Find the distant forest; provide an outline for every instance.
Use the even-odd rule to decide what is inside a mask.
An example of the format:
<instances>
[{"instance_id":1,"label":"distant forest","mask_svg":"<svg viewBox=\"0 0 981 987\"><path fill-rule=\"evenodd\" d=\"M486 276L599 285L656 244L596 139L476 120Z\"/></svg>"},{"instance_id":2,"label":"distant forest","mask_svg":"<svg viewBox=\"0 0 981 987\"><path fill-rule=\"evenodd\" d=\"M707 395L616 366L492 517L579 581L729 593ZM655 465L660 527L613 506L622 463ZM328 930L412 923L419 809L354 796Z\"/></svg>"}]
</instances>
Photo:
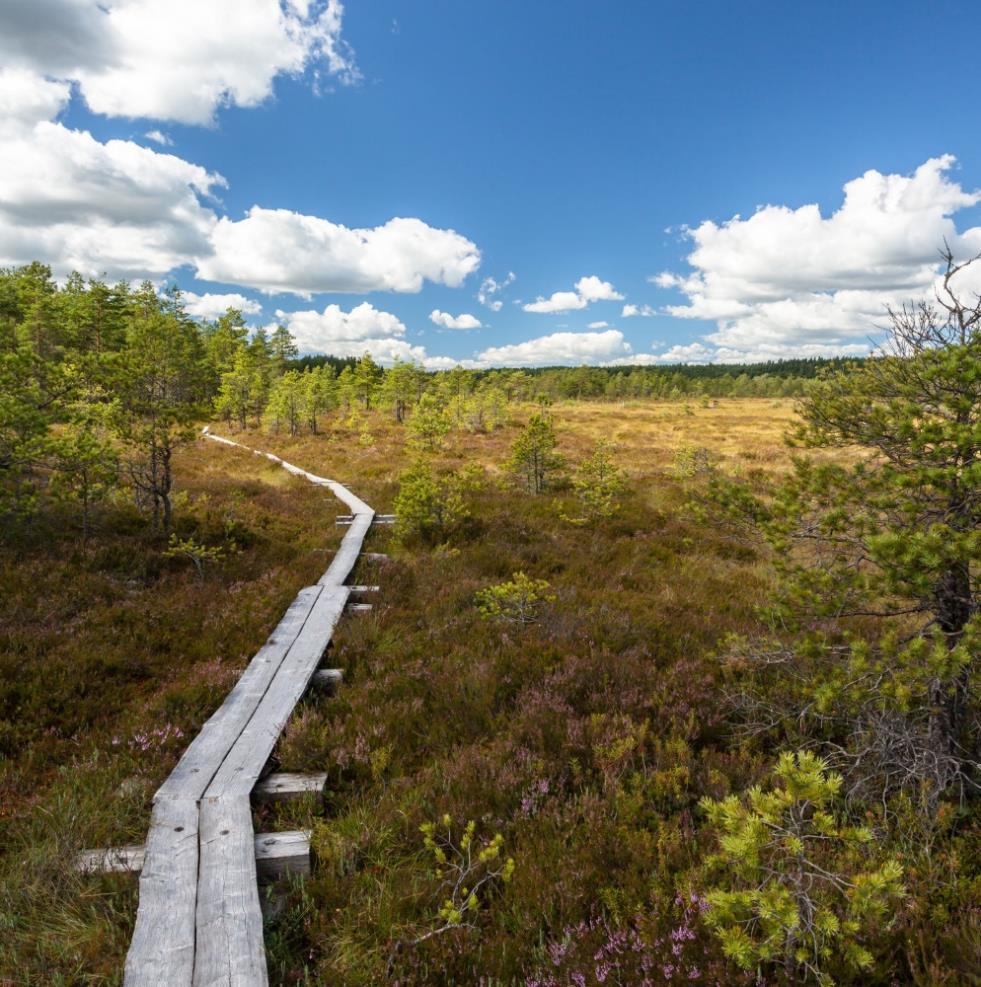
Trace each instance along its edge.
<instances>
[{"instance_id":1,"label":"distant forest","mask_svg":"<svg viewBox=\"0 0 981 987\"><path fill-rule=\"evenodd\" d=\"M519 370L490 369L469 371L477 383L494 380L503 374L520 375L529 378L528 385L534 395L564 398L682 397L686 395L731 396L797 396L803 393L805 381L864 362L861 358L804 358L752 363L726 364L675 364L653 367L640 365L611 367L593 366L562 366L523 368ZM288 367L301 371L328 366L338 373L357 364L357 358L343 358L330 355L306 355L289 361Z\"/></svg>"},{"instance_id":2,"label":"distant forest","mask_svg":"<svg viewBox=\"0 0 981 987\"><path fill-rule=\"evenodd\" d=\"M359 359L300 355L287 327L249 329L240 311L229 309L213 322L191 318L176 287L161 293L148 281L135 288L124 282L112 286L73 274L59 285L46 265L37 263L0 271L0 512L8 517L30 515L41 500L53 497L77 506L85 530L91 505L122 484L128 486L157 529L170 530L172 453L202 421L216 418L243 428L252 425L290 434L315 433L331 417L380 411L401 424L415 417L472 431L490 431L506 424L511 403L576 399L709 400L722 397L797 397L824 370L841 368L839 360L796 360L747 366L587 367L431 371L406 361L383 369L366 352Z\"/></svg>"}]
</instances>

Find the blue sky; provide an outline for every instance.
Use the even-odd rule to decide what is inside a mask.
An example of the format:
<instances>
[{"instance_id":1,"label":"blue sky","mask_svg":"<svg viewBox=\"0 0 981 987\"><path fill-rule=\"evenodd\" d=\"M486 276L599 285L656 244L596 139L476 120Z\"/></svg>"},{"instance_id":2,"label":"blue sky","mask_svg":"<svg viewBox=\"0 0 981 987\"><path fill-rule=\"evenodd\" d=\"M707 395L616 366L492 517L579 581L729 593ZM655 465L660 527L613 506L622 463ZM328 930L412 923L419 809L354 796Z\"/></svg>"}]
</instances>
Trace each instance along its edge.
<instances>
[{"instance_id":1,"label":"blue sky","mask_svg":"<svg viewBox=\"0 0 981 987\"><path fill-rule=\"evenodd\" d=\"M175 282L194 294L246 299L252 325L286 320L307 349L417 357L436 367L457 360L491 363L720 361L865 351L886 303L929 292L942 236L964 252L981 247L975 191L981 184L975 102L949 49L951 36L969 39L981 29L981 10L972 3L585 3L449 2L210 0L211 24L190 0L118 0L101 9L86 0L33 0L0 11L0 49L9 95L0 101L19 161L0 167L0 263L20 263L39 256L61 273L68 266ZM347 230L383 229L396 216L418 224L359 256ZM84 54L69 52L59 24L95 39ZM317 242L332 243L344 236L343 255L323 262ZM444 322L481 323L480 329L445 329L430 318L435 310ZM276 280L264 276L270 256L285 269ZM261 223L241 223L254 205L265 211ZM222 178L204 190L194 176L206 172ZM478 294L486 278L502 283L498 292ZM39 171L47 178L42 192L28 178ZM130 263L121 255L129 242L139 244ZM131 144L154 156L132 161ZM100 238L80 234L86 223L101 230ZM24 101L45 108L24 116ZM214 94L201 102L202 79Z\"/></svg>"}]
</instances>

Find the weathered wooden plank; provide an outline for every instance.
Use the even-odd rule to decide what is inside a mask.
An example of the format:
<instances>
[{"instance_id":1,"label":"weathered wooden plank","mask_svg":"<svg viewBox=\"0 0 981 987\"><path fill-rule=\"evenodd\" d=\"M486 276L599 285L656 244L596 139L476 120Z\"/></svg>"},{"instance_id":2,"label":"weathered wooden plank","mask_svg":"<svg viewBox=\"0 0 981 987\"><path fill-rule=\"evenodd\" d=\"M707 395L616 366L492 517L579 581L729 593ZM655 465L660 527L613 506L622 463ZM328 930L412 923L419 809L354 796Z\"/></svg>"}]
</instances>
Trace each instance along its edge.
<instances>
[{"instance_id":1,"label":"weathered wooden plank","mask_svg":"<svg viewBox=\"0 0 981 987\"><path fill-rule=\"evenodd\" d=\"M265 979L255 979L260 968L265 972L261 912L251 848L251 813L248 796L257 781L258 769L268 758L297 701L306 689L348 600L349 590L344 586L327 586L322 593L253 716L237 740L209 786L200 807L201 832L197 910L197 954L194 977L194 986L265 984Z\"/></svg>"},{"instance_id":2,"label":"weathered wooden plank","mask_svg":"<svg viewBox=\"0 0 981 987\"><path fill-rule=\"evenodd\" d=\"M288 801L299 799L311 794L322 795L325 789L328 775L324 773L301 774L297 773L276 772L262 779L257 783L252 792L252 801L265 803Z\"/></svg>"},{"instance_id":3,"label":"weathered wooden plank","mask_svg":"<svg viewBox=\"0 0 981 987\"><path fill-rule=\"evenodd\" d=\"M398 518L394 515L384 515L374 514L373 521L377 524L390 525L395 523ZM353 524L358 515L338 515L334 523L338 526L347 526Z\"/></svg>"},{"instance_id":4,"label":"weathered wooden plank","mask_svg":"<svg viewBox=\"0 0 981 987\"><path fill-rule=\"evenodd\" d=\"M312 871L310 831L284 831L270 834L261 834L255 838L255 856L259 883L271 883L287 876L309 876Z\"/></svg>"},{"instance_id":5,"label":"weathered wooden plank","mask_svg":"<svg viewBox=\"0 0 981 987\"><path fill-rule=\"evenodd\" d=\"M226 798L237 794L248 795L257 780L259 770L268 758L295 705L302 696L318 666L332 632L343 612L349 596L349 589L345 586L324 587L304 625L280 666L253 715L240 734L205 792L205 798Z\"/></svg>"},{"instance_id":6,"label":"weathered wooden plank","mask_svg":"<svg viewBox=\"0 0 981 987\"><path fill-rule=\"evenodd\" d=\"M373 609L373 605L369 603L348 603L347 609L354 612L368 612Z\"/></svg>"},{"instance_id":7,"label":"weathered wooden plank","mask_svg":"<svg viewBox=\"0 0 981 987\"><path fill-rule=\"evenodd\" d=\"M367 513L374 513L372 508L337 481L306 473L306 478L315 484L329 488L337 499L341 500L354 514Z\"/></svg>"},{"instance_id":8,"label":"weathered wooden plank","mask_svg":"<svg viewBox=\"0 0 981 987\"><path fill-rule=\"evenodd\" d=\"M75 869L79 872L85 874L112 873L138 873L142 868L146 852L144 845L106 848L80 851L75 860Z\"/></svg>"},{"instance_id":9,"label":"weathered wooden plank","mask_svg":"<svg viewBox=\"0 0 981 987\"><path fill-rule=\"evenodd\" d=\"M139 886L139 905L136 924L125 964L124 981L126 987L155 987L165 984L175 987L189 987L192 981L195 953L195 907L198 861L198 807L195 798L158 796L154 805Z\"/></svg>"},{"instance_id":10,"label":"weathered wooden plank","mask_svg":"<svg viewBox=\"0 0 981 987\"><path fill-rule=\"evenodd\" d=\"M366 561L373 562L387 562L391 559L386 553L362 553L361 558Z\"/></svg>"},{"instance_id":11,"label":"weathered wooden plank","mask_svg":"<svg viewBox=\"0 0 981 987\"><path fill-rule=\"evenodd\" d=\"M200 806L200 868L197 881L196 944L193 978L193 987L264 987L268 984L250 805L249 800L234 796L226 799L205 797Z\"/></svg>"},{"instance_id":12,"label":"weathered wooden plank","mask_svg":"<svg viewBox=\"0 0 981 987\"><path fill-rule=\"evenodd\" d=\"M373 514L359 514L345 535L327 570L318 582L321 585L339 585L345 583L355 568L363 541L371 525Z\"/></svg>"},{"instance_id":13,"label":"weathered wooden plank","mask_svg":"<svg viewBox=\"0 0 981 987\"><path fill-rule=\"evenodd\" d=\"M377 585L352 585L349 587L351 594L363 594L379 592L381 587Z\"/></svg>"}]
</instances>

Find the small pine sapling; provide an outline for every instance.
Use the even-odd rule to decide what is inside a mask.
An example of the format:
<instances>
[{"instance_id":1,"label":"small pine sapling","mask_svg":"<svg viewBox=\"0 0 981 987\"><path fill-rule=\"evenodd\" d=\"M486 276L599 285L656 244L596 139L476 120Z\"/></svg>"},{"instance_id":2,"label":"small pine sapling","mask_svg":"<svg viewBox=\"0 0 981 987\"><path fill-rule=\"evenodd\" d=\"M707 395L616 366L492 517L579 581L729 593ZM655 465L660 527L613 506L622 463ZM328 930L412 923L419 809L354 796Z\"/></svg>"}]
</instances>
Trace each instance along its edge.
<instances>
[{"instance_id":1,"label":"small pine sapling","mask_svg":"<svg viewBox=\"0 0 981 987\"><path fill-rule=\"evenodd\" d=\"M444 543L461 522L469 518L466 495L478 489L482 481L479 471L469 467L448 475L438 475L427 461L420 459L400 475L400 488L393 505L397 516L396 535L403 542L416 538L430 545Z\"/></svg>"},{"instance_id":2,"label":"small pine sapling","mask_svg":"<svg viewBox=\"0 0 981 987\"><path fill-rule=\"evenodd\" d=\"M480 615L486 619L526 625L538 622L546 607L558 598L549 592L550 584L544 580L535 580L520 571L513 574L511 581L486 588L477 592L475 599Z\"/></svg>"},{"instance_id":3,"label":"small pine sapling","mask_svg":"<svg viewBox=\"0 0 981 987\"><path fill-rule=\"evenodd\" d=\"M546 488L552 476L562 465L562 458L555 452L556 440L552 417L544 409L533 416L514 442L506 467L515 477L519 484L533 494L541 494Z\"/></svg>"},{"instance_id":4,"label":"small pine sapling","mask_svg":"<svg viewBox=\"0 0 981 987\"><path fill-rule=\"evenodd\" d=\"M450 417L445 408L432 394L423 393L407 423L409 435L409 444L413 449L433 453L443 448L446 437L452 427Z\"/></svg>"},{"instance_id":5,"label":"small pine sapling","mask_svg":"<svg viewBox=\"0 0 981 987\"><path fill-rule=\"evenodd\" d=\"M563 520L579 525L612 517L619 508L619 499L626 486L624 472L615 465L612 456L615 448L612 443L602 440L597 445L593 454L579 463L572 479L572 486L580 505L579 517L571 517L561 513Z\"/></svg>"},{"instance_id":6,"label":"small pine sapling","mask_svg":"<svg viewBox=\"0 0 981 987\"><path fill-rule=\"evenodd\" d=\"M871 830L843 823L833 809L843 780L812 752L782 753L773 771L777 784L768 791L756 785L743 797L733 795L719 801L706 798L700 802L717 834L720 850L708 862L720 867L720 885L706 891L706 921L719 937L725 954L744 970L781 968L789 981L832 985L832 971L855 972L872 970L874 955L862 944L866 935L887 922L891 904L903 894L901 865L893 858L877 859Z\"/></svg>"},{"instance_id":7,"label":"small pine sapling","mask_svg":"<svg viewBox=\"0 0 981 987\"><path fill-rule=\"evenodd\" d=\"M226 551L220 546L207 546L198 542L192 536L181 540L176 533L171 533L167 547L162 553L165 558L188 560L194 565L199 581L204 581L204 565L209 564L217 564L224 560Z\"/></svg>"},{"instance_id":8,"label":"small pine sapling","mask_svg":"<svg viewBox=\"0 0 981 987\"><path fill-rule=\"evenodd\" d=\"M481 839L476 834L475 820L468 821L459 838L454 838L452 817L445 813L439 824L427 822L420 827L425 847L434 864L433 876L440 882L440 894L445 896L437 912L440 925L412 941L411 945L416 945L434 936L459 928L474 928L482 903L482 899L494 884L507 883L514 873L515 863L513 858L502 858L504 838L499 832L489 839Z\"/></svg>"}]
</instances>

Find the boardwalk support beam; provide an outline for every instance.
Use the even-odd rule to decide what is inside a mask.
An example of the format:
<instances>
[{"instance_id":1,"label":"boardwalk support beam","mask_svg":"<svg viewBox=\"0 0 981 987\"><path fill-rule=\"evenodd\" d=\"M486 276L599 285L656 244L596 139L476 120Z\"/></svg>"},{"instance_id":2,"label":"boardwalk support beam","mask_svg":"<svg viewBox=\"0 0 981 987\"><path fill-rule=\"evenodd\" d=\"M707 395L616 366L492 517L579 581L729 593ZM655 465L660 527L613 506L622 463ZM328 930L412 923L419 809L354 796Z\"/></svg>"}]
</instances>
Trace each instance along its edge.
<instances>
[{"instance_id":1,"label":"boardwalk support beam","mask_svg":"<svg viewBox=\"0 0 981 987\"><path fill-rule=\"evenodd\" d=\"M311 871L310 833L306 831L287 831L278 833L257 834L253 839L257 878L262 883L269 883L288 875L309 875ZM147 849L141 845L81 851L75 859L75 870L87 874L124 873L139 873L143 867Z\"/></svg>"}]
</instances>

